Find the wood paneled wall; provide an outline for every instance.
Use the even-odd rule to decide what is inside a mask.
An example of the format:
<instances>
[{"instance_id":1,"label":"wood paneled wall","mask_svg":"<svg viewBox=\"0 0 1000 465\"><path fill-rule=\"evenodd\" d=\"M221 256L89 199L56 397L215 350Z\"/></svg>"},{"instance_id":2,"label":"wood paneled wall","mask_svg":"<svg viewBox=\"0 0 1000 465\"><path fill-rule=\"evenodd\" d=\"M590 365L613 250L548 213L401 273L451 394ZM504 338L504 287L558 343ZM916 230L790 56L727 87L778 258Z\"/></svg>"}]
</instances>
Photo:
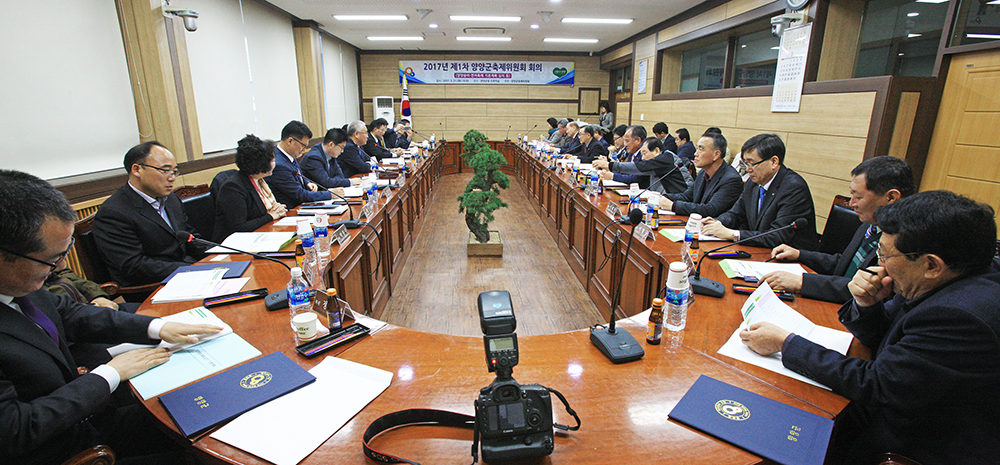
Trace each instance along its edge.
<instances>
[{"instance_id":1,"label":"wood paneled wall","mask_svg":"<svg viewBox=\"0 0 1000 465\"><path fill-rule=\"evenodd\" d=\"M601 57L553 55L414 54L368 54L360 51L361 93L366 123L373 119L372 97L385 95L394 97L398 116L401 91L398 75L398 61L419 59L436 60L541 61L575 61L575 85L464 85L408 84L414 129L429 136L433 132L439 139L460 140L469 129L477 129L492 140L504 140L509 125L511 141L535 125L534 137L548 130L547 117L578 118L597 124L597 115L578 115L579 87L601 88L601 100L608 99L609 72L600 69ZM341 125L347 122L332 121L329 125Z\"/></svg>"}]
</instances>

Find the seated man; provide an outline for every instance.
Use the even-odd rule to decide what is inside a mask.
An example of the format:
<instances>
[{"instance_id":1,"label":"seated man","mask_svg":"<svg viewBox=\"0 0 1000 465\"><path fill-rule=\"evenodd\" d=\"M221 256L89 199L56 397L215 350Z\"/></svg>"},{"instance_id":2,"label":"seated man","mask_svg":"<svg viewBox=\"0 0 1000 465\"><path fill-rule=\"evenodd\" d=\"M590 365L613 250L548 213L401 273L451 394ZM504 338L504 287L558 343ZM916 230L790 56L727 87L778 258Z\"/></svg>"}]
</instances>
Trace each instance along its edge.
<instances>
[{"instance_id":1,"label":"seated man","mask_svg":"<svg viewBox=\"0 0 1000 465\"><path fill-rule=\"evenodd\" d=\"M161 281L179 267L193 263L204 256L208 247L199 243L178 241L175 234L180 230L199 236L188 224L181 201L172 191L178 171L174 156L158 142L150 141L131 148L125 155L124 165L128 173L128 182L103 202L95 217L92 230L94 239L113 280L123 286L141 285Z\"/></svg>"},{"instance_id":2,"label":"seated man","mask_svg":"<svg viewBox=\"0 0 1000 465\"><path fill-rule=\"evenodd\" d=\"M642 145L646 137L646 131L644 127L640 125L633 125L627 127L621 138L621 142L623 146L623 150L618 153L618 161L623 162L630 162L641 160L642 155L641 150ZM609 171L607 164L608 160L600 158L594 162L594 167L602 170L600 176L604 179L608 179L628 185L636 182L642 190L649 187L650 179L648 175L634 174L627 174ZM600 165L596 162L600 160Z\"/></svg>"},{"instance_id":3,"label":"seated man","mask_svg":"<svg viewBox=\"0 0 1000 465\"><path fill-rule=\"evenodd\" d=\"M703 233L734 241L750 238L745 244L760 247L775 247L780 244L787 243L799 249L814 250L818 249L818 236L815 231L815 213L810 191L806 181L798 174L784 166L785 145L776 134L760 134L749 139L743 146L741 152L750 173L750 180L746 183L739 199L730 210L716 218L706 217L703 221ZM802 229L789 228L777 233L766 234L758 238L753 236L791 224L801 217L808 222Z\"/></svg>"},{"instance_id":4,"label":"seated man","mask_svg":"<svg viewBox=\"0 0 1000 465\"><path fill-rule=\"evenodd\" d=\"M369 136L367 127L364 122L358 120L349 124L347 128L347 140L342 154L337 158L337 162L342 171L344 177L349 178L357 174L371 173L371 159L363 148L366 144Z\"/></svg>"},{"instance_id":5,"label":"seated man","mask_svg":"<svg viewBox=\"0 0 1000 465\"><path fill-rule=\"evenodd\" d=\"M799 293L804 297L839 303L852 299L847 285L858 269L876 264L875 246L881 235L874 217L875 210L880 206L887 205L913 194L916 190L911 170L905 161L891 156L878 156L865 161L852 170L851 195L850 204L862 222L844 253L832 254L797 249L783 243L772 250L772 257L780 260L800 262L816 272L803 274L784 272L772 272L763 277L772 288Z\"/></svg>"},{"instance_id":6,"label":"seated man","mask_svg":"<svg viewBox=\"0 0 1000 465\"><path fill-rule=\"evenodd\" d=\"M347 141L346 132L339 128L332 128L327 131L322 143L316 145L303 156L301 166L303 174L318 185L326 189L349 187L353 184L351 180L345 177L336 159L342 154Z\"/></svg>"},{"instance_id":7,"label":"seated man","mask_svg":"<svg viewBox=\"0 0 1000 465\"><path fill-rule=\"evenodd\" d=\"M968 464L995 463L1000 449L1000 424L991 408L983 408L1000 394L1000 262L994 258L997 231L993 208L943 190L919 193L875 210L875 219L883 232L876 247L879 265L855 274L848 286L853 298L839 310L839 319L858 341L871 349L873 360L855 359L821 346L770 323L755 323L739 334L749 348L765 356L781 351L781 363L786 367L827 386L852 402L841 414L826 463L873 464L878 454L893 451L924 464Z\"/></svg>"},{"instance_id":8,"label":"seated man","mask_svg":"<svg viewBox=\"0 0 1000 465\"><path fill-rule=\"evenodd\" d=\"M557 126L557 130L551 134L544 140L550 145L554 147L561 148L568 142L569 138L567 131L567 126L570 121L566 118L558 120Z\"/></svg>"},{"instance_id":9,"label":"seated man","mask_svg":"<svg viewBox=\"0 0 1000 465\"><path fill-rule=\"evenodd\" d=\"M575 158L578 156L582 163L591 163L600 157L607 157L608 151L606 147L600 143L600 140L596 134L595 127L591 125L587 125L579 130L577 136L580 141L580 148L582 149L577 152L577 156L571 156L568 158Z\"/></svg>"},{"instance_id":10,"label":"seated man","mask_svg":"<svg viewBox=\"0 0 1000 465\"><path fill-rule=\"evenodd\" d=\"M690 139L690 134L686 128L681 128L676 131L676 143L678 146L676 155L686 163L691 162L695 156L696 149L693 143Z\"/></svg>"},{"instance_id":11,"label":"seated man","mask_svg":"<svg viewBox=\"0 0 1000 465\"><path fill-rule=\"evenodd\" d=\"M609 148L609 158L616 161L624 161L624 158L629 154L624 141L624 137L628 128L626 125L618 125L612 131L612 140L614 144L612 148Z\"/></svg>"},{"instance_id":12,"label":"seated man","mask_svg":"<svg viewBox=\"0 0 1000 465\"><path fill-rule=\"evenodd\" d=\"M162 435L156 423L139 404L117 407L112 404L112 393L125 381L168 360L171 354L163 349L138 349L117 356L84 375L77 374L77 363L68 349L71 342L132 343L155 344L161 339L170 343L196 341L195 335L219 332L222 328L206 325L187 325L75 302L65 296L57 296L41 289L46 277L63 261L72 248L75 214L60 192L38 177L16 171L0 170L0 285L0 464L58 464L85 449L98 444L110 445L121 463L184 463L184 455L171 440Z\"/></svg>"},{"instance_id":13,"label":"seated man","mask_svg":"<svg viewBox=\"0 0 1000 465\"><path fill-rule=\"evenodd\" d=\"M281 140L275 147L275 165L271 175L267 177L266 181L270 188L276 201L290 210L295 208L303 203L328 200L332 199L331 193L303 176L299 163L303 156L309 148L309 140L312 136L312 132L304 123L297 121L291 121L282 129Z\"/></svg>"},{"instance_id":14,"label":"seated man","mask_svg":"<svg viewBox=\"0 0 1000 465\"><path fill-rule=\"evenodd\" d=\"M572 156L576 156L581 154L583 149L579 137L579 124L575 121L571 121L566 125L567 134L569 137L568 141L560 148L559 152L562 154Z\"/></svg>"},{"instance_id":15,"label":"seated man","mask_svg":"<svg viewBox=\"0 0 1000 465\"><path fill-rule=\"evenodd\" d=\"M411 142L412 136L412 130L410 126L410 121L406 119L402 119L395 122L392 129L390 129L384 134L383 139L385 141L386 147L390 149L397 148L404 150L408 148Z\"/></svg>"},{"instance_id":16,"label":"seated man","mask_svg":"<svg viewBox=\"0 0 1000 465\"><path fill-rule=\"evenodd\" d=\"M666 151L669 151L676 154L678 149L677 143L674 137L670 135L668 126L663 122L659 122L653 125L652 131L654 135L661 143Z\"/></svg>"},{"instance_id":17,"label":"seated man","mask_svg":"<svg viewBox=\"0 0 1000 465\"><path fill-rule=\"evenodd\" d=\"M593 167L600 169L605 169L617 173L646 175L649 179L649 190L664 193L683 192L688 186L685 175L690 176L687 170L678 165L679 161L673 153L663 151L659 140L654 137L650 137L645 140L641 146L641 159L633 162L609 162L603 159L594 160Z\"/></svg>"},{"instance_id":18,"label":"seated man","mask_svg":"<svg viewBox=\"0 0 1000 465\"><path fill-rule=\"evenodd\" d=\"M388 122L382 118L377 118L370 123L368 127L369 136L364 147L366 153L380 161L384 158L390 158L402 155L402 149L394 148L388 148L383 138L388 126Z\"/></svg>"},{"instance_id":19,"label":"seated man","mask_svg":"<svg viewBox=\"0 0 1000 465\"><path fill-rule=\"evenodd\" d=\"M659 207L686 216L696 212L704 217L718 216L729 210L739 198L743 184L737 172L725 162L724 157L728 143L721 133L708 133L699 140L694 159L695 166L701 170L691 186L681 193L670 193L661 198Z\"/></svg>"}]
</instances>

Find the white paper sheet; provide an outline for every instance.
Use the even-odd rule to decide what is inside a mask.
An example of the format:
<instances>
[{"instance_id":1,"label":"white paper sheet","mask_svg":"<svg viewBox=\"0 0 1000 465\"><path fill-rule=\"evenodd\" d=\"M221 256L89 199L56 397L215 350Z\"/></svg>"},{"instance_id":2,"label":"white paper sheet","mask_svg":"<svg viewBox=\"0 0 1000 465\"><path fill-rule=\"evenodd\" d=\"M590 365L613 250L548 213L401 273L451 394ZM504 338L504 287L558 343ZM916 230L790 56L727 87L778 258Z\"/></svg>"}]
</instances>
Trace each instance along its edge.
<instances>
[{"instance_id":1,"label":"white paper sheet","mask_svg":"<svg viewBox=\"0 0 1000 465\"><path fill-rule=\"evenodd\" d=\"M170 359L165 363L135 377L129 381L144 399L148 399L258 356L262 353L235 333L231 333L194 346L172 353ZM293 343L290 331L289 344Z\"/></svg>"},{"instance_id":2,"label":"white paper sheet","mask_svg":"<svg viewBox=\"0 0 1000 465\"><path fill-rule=\"evenodd\" d=\"M315 382L245 413L213 433L212 437L278 465L296 465L321 445L389 386L394 375L390 372L334 357L327 357L310 371L316 378Z\"/></svg>"},{"instance_id":3,"label":"white paper sheet","mask_svg":"<svg viewBox=\"0 0 1000 465\"><path fill-rule=\"evenodd\" d=\"M361 187L344 187L343 190L344 191L343 196L348 198L359 197L363 196L363 191Z\"/></svg>"},{"instance_id":4,"label":"white paper sheet","mask_svg":"<svg viewBox=\"0 0 1000 465\"><path fill-rule=\"evenodd\" d=\"M178 273L152 296L151 300L152 304L197 300L202 300L206 298L239 292L249 281L249 277L222 279L228 270L224 268L218 269Z\"/></svg>"},{"instance_id":5,"label":"white paper sheet","mask_svg":"<svg viewBox=\"0 0 1000 465\"><path fill-rule=\"evenodd\" d=\"M744 321L720 349L717 353L820 387L829 388L782 366L780 353L769 356L761 356L744 345L738 334L742 329L757 322L769 322L818 344L846 355L853 337L850 333L816 325L787 305L776 296L766 282L762 282L756 291L748 297L741 309Z\"/></svg>"},{"instance_id":6,"label":"white paper sheet","mask_svg":"<svg viewBox=\"0 0 1000 465\"><path fill-rule=\"evenodd\" d=\"M720 262L721 267L727 265L739 276L750 276L760 278L769 273L777 271L783 271L801 275L807 271L798 263L782 263L755 261L725 259Z\"/></svg>"},{"instance_id":7,"label":"white paper sheet","mask_svg":"<svg viewBox=\"0 0 1000 465\"><path fill-rule=\"evenodd\" d=\"M603 185L607 188L627 188L628 186L627 184L620 182L612 180L602 180Z\"/></svg>"},{"instance_id":8,"label":"white paper sheet","mask_svg":"<svg viewBox=\"0 0 1000 465\"><path fill-rule=\"evenodd\" d=\"M178 343L174 344L161 341L159 345L155 345L124 343L108 348L107 351L113 357L125 352L141 348L149 348L158 347L166 349L173 352L197 345L233 332L232 328L213 313L205 307L198 307L186 311L164 317L161 318L168 322L173 322L189 324L206 324L218 326L224 328L218 333L207 335L200 337L198 342L194 343Z\"/></svg>"},{"instance_id":9,"label":"white paper sheet","mask_svg":"<svg viewBox=\"0 0 1000 465\"><path fill-rule=\"evenodd\" d=\"M303 220L308 220L310 221L314 218L310 216L289 216L281 219L275 222L272 226L279 227L296 227L298 221ZM311 209L307 211L312 211Z\"/></svg>"},{"instance_id":10,"label":"white paper sheet","mask_svg":"<svg viewBox=\"0 0 1000 465\"><path fill-rule=\"evenodd\" d=\"M284 232L236 232L232 234L223 241L222 245L245 251L257 253L268 252L277 252L295 236L295 232L289 231ZM209 253L221 253L225 254L238 253L222 247L213 247L206 252Z\"/></svg>"}]
</instances>

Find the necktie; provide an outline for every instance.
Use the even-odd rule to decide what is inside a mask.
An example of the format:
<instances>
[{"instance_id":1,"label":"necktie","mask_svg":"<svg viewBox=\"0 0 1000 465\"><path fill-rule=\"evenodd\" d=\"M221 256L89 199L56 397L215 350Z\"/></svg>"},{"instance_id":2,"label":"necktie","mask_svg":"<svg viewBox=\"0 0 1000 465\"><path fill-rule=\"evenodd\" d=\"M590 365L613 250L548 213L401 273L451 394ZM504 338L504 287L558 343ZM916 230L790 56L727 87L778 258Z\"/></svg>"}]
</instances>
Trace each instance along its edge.
<instances>
[{"instance_id":1,"label":"necktie","mask_svg":"<svg viewBox=\"0 0 1000 465\"><path fill-rule=\"evenodd\" d=\"M847 268L845 272L845 277L852 277L862 265L865 258L875 247L880 237L880 232L875 225L871 225L866 231L865 236L856 252L852 258L851 264Z\"/></svg>"},{"instance_id":2,"label":"necktie","mask_svg":"<svg viewBox=\"0 0 1000 465\"><path fill-rule=\"evenodd\" d=\"M57 345L59 344L57 328L54 323L31 303L26 297L16 297L12 300L20 307L22 313L29 318L44 330L45 330Z\"/></svg>"},{"instance_id":3,"label":"necktie","mask_svg":"<svg viewBox=\"0 0 1000 465\"><path fill-rule=\"evenodd\" d=\"M758 204L758 214L761 210L763 201L765 197L767 190L762 187L761 186Z\"/></svg>"}]
</instances>

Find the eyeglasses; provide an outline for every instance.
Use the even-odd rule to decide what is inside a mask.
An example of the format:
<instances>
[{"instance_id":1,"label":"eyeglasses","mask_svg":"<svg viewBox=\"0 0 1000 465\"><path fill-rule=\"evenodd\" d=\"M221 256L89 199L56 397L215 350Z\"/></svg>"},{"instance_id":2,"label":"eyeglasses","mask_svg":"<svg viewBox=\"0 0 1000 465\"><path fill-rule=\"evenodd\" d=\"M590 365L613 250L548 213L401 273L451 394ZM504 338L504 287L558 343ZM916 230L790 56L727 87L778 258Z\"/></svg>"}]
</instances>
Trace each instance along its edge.
<instances>
[{"instance_id":1,"label":"eyeglasses","mask_svg":"<svg viewBox=\"0 0 1000 465\"><path fill-rule=\"evenodd\" d=\"M742 158L743 163L749 168L753 168L765 162L770 160L770 158L766 159L753 163L754 162L749 162L746 158Z\"/></svg>"},{"instance_id":2,"label":"eyeglasses","mask_svg":"<svg viewBox=\"0 0 1000 465\"><path fill-rule=\"evenodd\" d=\"M879 243L876 249L877 260L883 263L889 258L900 256L916 256L923 255L923 253L918 252L893 254L885 255L882 249L881 243Z\"/></svg>"},{"instance_id":3,"label":"eyeglasses","mask_svg":"<svg viewBox=\"0 0 1000 465\"><path fill-rule=\"evenodd\" d=\"M158 171L169 177L172 176L177 177L180 173L179 168L170 169L166 168L157 167L145 164L139 163L139 165L145 167L153 169Z\"/></svg>"},{"instance_id":4,"label":"eyeglasses","mask_svg":"<svg viewBox=\"0 0 1000 465\"><path fill-rule=\"evenodd\" d=\"M60 254L54 262L48 262L41 260L22 254L14 252L4 249L0 249L5 252L12 255L27 259L34 262L45 265L50 267L52 272L58 267L60 263L64 261L74 246L75 242L75 237L73 237L69 246L65 251Z\"/></svg>"},{"instance_id":5,"label":"eyeglasses","mask_svg":"<svg viewBox=\"0 0 1000 465\"><path fill-rule=\"evenodd\" d=\"M290 138L302 146L304 149L308 149L309 147L307 144L293 137Z\"/></svg>"}]
</instances>

